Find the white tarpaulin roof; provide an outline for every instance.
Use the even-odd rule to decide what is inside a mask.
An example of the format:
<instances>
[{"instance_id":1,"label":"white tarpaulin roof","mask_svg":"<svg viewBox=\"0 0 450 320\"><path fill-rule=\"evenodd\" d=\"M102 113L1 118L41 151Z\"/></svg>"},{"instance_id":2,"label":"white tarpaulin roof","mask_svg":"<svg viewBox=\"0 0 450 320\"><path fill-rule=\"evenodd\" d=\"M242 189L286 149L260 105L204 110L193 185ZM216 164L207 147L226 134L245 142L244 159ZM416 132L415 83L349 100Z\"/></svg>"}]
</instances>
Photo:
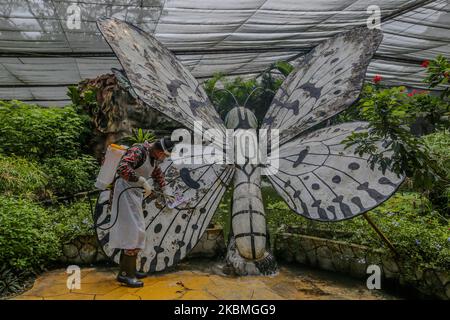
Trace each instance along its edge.
<instances>
[{"instance_id":1,"label":"white tarpaulin roof","mask_svg":"<svg viewBox=\"0 0 450 320\"><path fill-rule=\"evenodd\" d=\"M296 60L323 40L354 26L365 24L370 15L366 10L370 5L380 6L384 39L369 67L367 77L372 78L374 74L381 74L386 84L405 84L415 87L421 86L424 70L420 65L421 61L434 58L438 53L450 58L450 5L448 0L423 1L399 0L314 0L229 0L225 1L201 0L81 0L0 0L0 99L18 99L40 103L61 105L67 103L66 86L110 71L110 67L120 67L117 60L97 29L95 22L98 17L105 16L124 19L151 33L173 51L197 78L206 78L219 71L232 76L259 73L278 60ZM76 4L79 8L81 24L79 29L68 28L67 22Z\"/></svg>"}]
</instances>

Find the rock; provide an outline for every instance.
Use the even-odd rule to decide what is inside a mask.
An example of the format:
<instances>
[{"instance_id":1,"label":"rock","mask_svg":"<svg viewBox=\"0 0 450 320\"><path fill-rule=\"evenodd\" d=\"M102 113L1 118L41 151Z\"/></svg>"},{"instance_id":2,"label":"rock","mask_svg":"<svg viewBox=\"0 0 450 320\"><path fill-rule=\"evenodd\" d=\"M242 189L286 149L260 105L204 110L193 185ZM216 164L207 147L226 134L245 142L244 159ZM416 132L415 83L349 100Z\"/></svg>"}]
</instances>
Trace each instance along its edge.
<instances>
[{"instance_id":1,"label":"rock","mask_svg":"<svg viewBox=\"0 0 450 320\"><path fill-rule=\"evenodd\" d=\"M307 256L304 250L300 248L296 253L295 256L295 261L301 264L307 264Z\"/></svg>"},{"instance_id":2,"label":"rock","mask_svg":"<svg viewBox=\"0 0 450 320\"><path fill-rule=\"evenodd\" d=\"M350 245L346 243L341 243L339 246L343 256L347 259L353 259L355 255L354 254Z\"/></svg>"},{"instance_id":3,"label":"rock","mask_svg":"<svg viewBox=\"0 0 450 320\"><path fill-rule=\"evenodd\" d=\"M350 264L349 260L344 257L340 257L336 255L334 255L333 258L333 264L337 272L338 271L344 273L348 273L350 268Z\"/></svg>"},{"instance_id":4,"label":"rock","mask_svg":"<svg viewBox=\"0 0 450 320\"><path fill-rule=\"evenodd\" d=\"M80 253L80 257L82 262L85 263L91 263L95 262L95 259L97 255L97 248L90 244L86 244L81 248Z\"/></svg>"},{"instance_id":5,"label":"rock","mask_svg":"<svg viewBox=\"0 0 450 320\"><path fill-rule=\"evenodd\" d=\"M318 256L317 260L318 266L322 269L330 271L336 271L334 266L333 263L332 259L327 258Z\"/></svg>"},{"instance_id":6,"label":"rock","mask_svg":"<svg viewBox=\"0 0 450 320\"><path fill-rule=\"evenodd\" d=\"M78 257L79 251L78 253L78 248L73 244L71 243L67 243L69 244L64 244L63 247L62 252L63 250L63 254L67 260L71 261L71 259L74 259Z\"/></svg>"},{"instance_id":7,"label":"rock","mask_svg":"<svg viewBox=\"0 0 450 320\"><path fill-rule=\"evenodd\" d=\"M350 261L350 274L355 277L360 278L365 278L367 275L366 271L367 269L366 262L365 264L365 259L358 259Z\"/></svg>"},{"instance_id":8,"label":"rock","mask_svg":"<svg viewBox=\"0 0 450 320\"><path fill-rule=\"evenodd\" d=\"M330 259L331 257L331 251L326 245L322 245L317 247L316 252L318 257L323 258Z\"/></svg>"},{"instance_id":9,"label":"rock","mask_svg":"<svg viewBox=\"0 0 450 320\"><path fill-rule=\"evenodd\" d=\"M385 270L387 272L392 274L393 273L399 273L399 267L397 263L392 256L384 256L382 259L382 263Z\"/></svg>"}]
</instances>

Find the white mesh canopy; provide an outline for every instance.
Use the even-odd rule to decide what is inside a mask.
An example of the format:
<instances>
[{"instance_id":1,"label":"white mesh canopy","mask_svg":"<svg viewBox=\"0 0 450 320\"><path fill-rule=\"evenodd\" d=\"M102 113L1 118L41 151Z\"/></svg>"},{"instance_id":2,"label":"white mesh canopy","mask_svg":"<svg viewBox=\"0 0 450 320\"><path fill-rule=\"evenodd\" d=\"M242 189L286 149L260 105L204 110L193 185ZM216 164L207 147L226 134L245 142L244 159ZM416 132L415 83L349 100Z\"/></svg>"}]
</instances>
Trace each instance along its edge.
<instances>
[{"instance_id":1,"label":"white mesh canopy","mask_svg":"<svg viewBox=\"0 0 450 320\"><path fill-rule=\"evenodd\" d=\"M364 25L371 14L367 10L370 5L377 5L381 9L382 27L384 39L369 67L367 77L371 78L376 74L383 75L384 83L392 85L404 84L414 87L421 87L425 69L419 65L424 60L434 58L437 54L450 55L450 5L448 0L423 1L397 0L314 0L229 0L225 1L201 0L110 0L106 1L96 0L0 0L0 99L20 99L46 105L62 105L68 102L66 86L110 71L110 67L120 67L110 48L102 38L95 24L96 19L101 16L116 17L130 22L151 33L173 51L197 78L206 78L218 72L230 75L259 74L278 59L292 61L299 58L325 39L358 25ZM80 28L69 28L68 23L78 7L81 21Z\"/></svg>"}]
</instances>

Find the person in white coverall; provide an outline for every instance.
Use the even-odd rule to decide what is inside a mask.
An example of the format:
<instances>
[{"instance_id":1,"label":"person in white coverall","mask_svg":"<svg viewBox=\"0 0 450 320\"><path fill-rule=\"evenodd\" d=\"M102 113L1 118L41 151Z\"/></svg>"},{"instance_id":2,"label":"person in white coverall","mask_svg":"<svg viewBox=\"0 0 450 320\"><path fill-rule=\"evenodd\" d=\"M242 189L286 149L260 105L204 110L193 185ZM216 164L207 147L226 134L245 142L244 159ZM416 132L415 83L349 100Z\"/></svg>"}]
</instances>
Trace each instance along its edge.
<instances>
[{"instance_id":1,"label":"person in white coverall","mask_svg":"<svg viewBox=\"0 0 450 320\"><path fill-rule=\"evenodd\" d=\"M147 274L136 271L136 264L137 254L144 248L146 234L142 203L144 199L152 194L152 187L148 181L151 178L159 184L162 191L165 185L164 175L157 163L164 160L169 155L173 148L174 144L169 138L164 138L154 143L144 142L145 143L136 144L129 148L120 161L117 170L118 177L115 182L114 187L111 214L111 221L116 221L115 225L111 228L109 242L109 247L114 248L121 249L119 267L118 281L130 287L142 287L144 283L137 278L144 278Z\"/></svg>"}]
</instances>

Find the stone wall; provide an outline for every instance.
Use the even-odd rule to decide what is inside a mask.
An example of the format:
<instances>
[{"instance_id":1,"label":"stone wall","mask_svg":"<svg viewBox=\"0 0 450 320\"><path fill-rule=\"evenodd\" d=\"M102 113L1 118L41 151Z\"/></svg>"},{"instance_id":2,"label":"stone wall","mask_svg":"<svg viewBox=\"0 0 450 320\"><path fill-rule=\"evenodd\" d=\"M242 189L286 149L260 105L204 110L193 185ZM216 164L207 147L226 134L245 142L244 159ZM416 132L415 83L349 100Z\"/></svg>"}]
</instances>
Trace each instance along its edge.
<instances>
[{"instance_id":1,"label":"stone wall","mask_svg":"<svg viewBox=\"0 0 450 320\"><path fill-rule=\"evenodd\" d=\"M372 249L368 247L345 242L292 233L279 232L275 235L274 246L274 253L277 259L307 265L325 270L344 273L356 278L367 279L369 275L366 272L368 265L378 265L382 272L382 286L384 281L395 283L403 287L413 288L419 295L427 297L450 300L450 274L448 270L438 270L430 269L420 270L416 268L407 267L392 255L388 254L382 250Z\"/></svg>"},{"instance_id":2,"label":"stone wall","mask_svg":"<svg viewBox=\"0 0 450 320\"><path fill-rule=\"evenodd\" d=\"M71 264L90 264L107 261L108 259L104 254L102 249L98 245L98 243L95 235L87 235L78 237L71 241L63 245L62 252L60 259L61 262Z\"/></svg>"},{"instance_id":3,"label":"stone wall","mask_svg":"<svg viewBox=\"0 0 450 320\"><path fill-rule=\"evenodd\" d=\"M76 264L82 265L100 263L109 261L99 246L95 235L89 236L81 236L63 245L62 252L63 253L59 260L63 263L68 264ZM213 258L224 254L226 249L225 244L223 230L220 226L211 226L213 227L207 228L200 240L187 257L204 257Z\"/></svg>"}]
</instances>

